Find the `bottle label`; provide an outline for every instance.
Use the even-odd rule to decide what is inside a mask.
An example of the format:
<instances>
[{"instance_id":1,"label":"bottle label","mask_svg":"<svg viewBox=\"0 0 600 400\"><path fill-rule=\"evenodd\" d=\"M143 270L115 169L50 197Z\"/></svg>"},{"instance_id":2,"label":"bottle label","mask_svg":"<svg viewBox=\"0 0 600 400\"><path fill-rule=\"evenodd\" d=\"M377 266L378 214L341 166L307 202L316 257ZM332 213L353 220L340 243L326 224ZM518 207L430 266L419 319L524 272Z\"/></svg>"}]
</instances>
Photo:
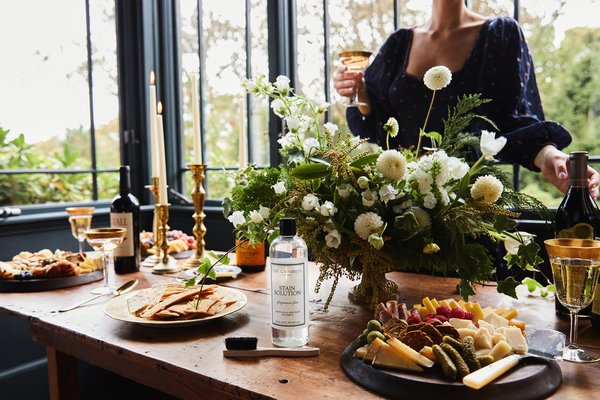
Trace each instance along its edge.
<instances>
[{"instance_id":1,"label":"bottle label","mask_svg":"<svg viewBox=\"0 0 600 400\"><path fill-rule=\"evenodd\" d=\"M592 305L592 313L595 314L600 315L600 285L597 285L594 294Z\"/></svg>"},{"instance_id":2,"label":"bottle label","mask_svg":"<svg viewBox=\"0 0 600 400\"><path fill-rule=\"evenodd\" d=\"M593 226L587 223L577 223L571 227L560 230L556 235L557 238L566 238L589 239L594 239L594 230Z\"/></svg>"},{"instance_id":3,"label":"bottle label","mask_svg":"<svg viewBox=\"0 0 600 400\"><path fill-rule=\"evenodd\" d=\"M119 227L127 229L123 242L119 246L115 248L114 253L114 257L130 257L135 255L134 249L133 226L133 213L110 213L111 227Z\"/></svg>"},{"instance_id":4,"label":"bottle label","mask_svg":"<svg viewBox=\"0 0 600 400\"><path fill-rule=\"evenodd\" d=\"M308 322L307 301L307 281L306 277L307 269L306 260L290 258L292 259L283 259L271 260L271 297L272 325L276 327L288 328L305 326Z\"/></svg>"}]
</instances>

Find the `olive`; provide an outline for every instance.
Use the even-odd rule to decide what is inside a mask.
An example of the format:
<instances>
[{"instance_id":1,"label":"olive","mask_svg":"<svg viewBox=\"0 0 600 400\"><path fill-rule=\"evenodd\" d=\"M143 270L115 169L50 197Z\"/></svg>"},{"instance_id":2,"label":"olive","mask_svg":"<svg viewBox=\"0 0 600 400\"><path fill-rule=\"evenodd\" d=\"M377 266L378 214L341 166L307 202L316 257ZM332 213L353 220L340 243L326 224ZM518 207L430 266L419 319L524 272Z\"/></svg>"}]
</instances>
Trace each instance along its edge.
<instances>
[{"instance_id":1,"label":"olive","mask_svg":"<svg viewBox=\"0 0 600 400\"><path fill-rule=\"evenodd\" d=\"M370 320L367 325L367 330L370 331L377 331L382 332L382 327L381 323L377 320Z\"/></svg>"},{"instance_id":2,"label":"olive","mask_svg":"<svg viewBox=\"0 0 600 400\"><path fill-rule=\"evenodd\" d=\"M372 331L368 333L367 337L367 341L369 344L373 342L376 338L378 338L385 341L385 337L382 332L376 331Z\"/></svg>"}]
</instances>

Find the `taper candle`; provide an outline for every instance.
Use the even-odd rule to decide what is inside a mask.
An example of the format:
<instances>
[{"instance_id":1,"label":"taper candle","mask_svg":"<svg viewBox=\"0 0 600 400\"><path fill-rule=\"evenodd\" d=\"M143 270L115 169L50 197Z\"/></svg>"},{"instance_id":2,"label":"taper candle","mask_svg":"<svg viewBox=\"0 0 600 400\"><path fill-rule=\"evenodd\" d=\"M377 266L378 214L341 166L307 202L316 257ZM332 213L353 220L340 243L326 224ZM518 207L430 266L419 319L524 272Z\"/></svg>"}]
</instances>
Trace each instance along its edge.
<instances>
[{"instance_id":1,"label":"taper candle","mask_svg":"<svg viewBox=\"0 0 600 400\"><path fill-rule=\"evenodd\" d=\"M191 98L192 100L193 122L193 156L194 154L193 162L196 164L202 164L202 149L200 131L200 114L198 94L199 90L198 81L197 75L193 74L191 80L192 78L192 94Z\"/></svg>"},{"instance_id":2,"label":"taper candle","mask_svg":"<svg viewBox=\"0 0 600 400\"><path fill-rule=\"evenodd\" d=\"M159 101L157 108L157 116L156 120L157 124L158 142L158 149L159 171L159 204L168 204L167 186L166 165L165 154L164 135L164 131L162 114L162 106Z\"/></svg>"},{"instance_id":3,"label":"taper candle","mask_svg":"<svg viewBox=\"0 0 600 400\"><path fill-rule=\"evenodd\" d=\"M159 176L158 145L157 120L157 98L155 82L155 76L154 71L150 71L149 99L150 103L150 135L151 157L151 176L157 177Z\"/></svg>"}]
</instances>

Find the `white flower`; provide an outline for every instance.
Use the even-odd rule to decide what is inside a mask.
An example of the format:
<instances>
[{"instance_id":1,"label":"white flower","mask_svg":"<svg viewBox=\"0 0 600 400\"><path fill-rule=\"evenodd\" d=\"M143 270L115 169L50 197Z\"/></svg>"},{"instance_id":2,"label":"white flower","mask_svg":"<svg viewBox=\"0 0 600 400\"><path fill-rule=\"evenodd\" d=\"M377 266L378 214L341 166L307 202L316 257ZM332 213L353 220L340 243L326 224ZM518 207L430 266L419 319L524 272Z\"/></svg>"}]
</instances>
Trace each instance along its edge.
<instances>
[{"instance_id":1,"label":"white flower","mask_svg":"<svg viewBox=\"0 0 600 400\"><path fill-rule=\"evenodd\" d=\"M322 230L328 233L335 229L335 225L334 225L332 220L330 219L328 220L327 220L323 226Z\"/></svg>"},{"instance_id":2,"label":"white flower","mask_svg":"<svg viewBox=\"0 0 600 400\"><path fill-rule=\"evenodd\" d=\"M276 99L271 102L271 107L274 113L278 116L282 118L285 117L286 109L287 111L286 106L282 99Z\"/></svg>"},{"instance_id":3,"label":"white flower","mask_svg":"<svg viewBox=\"0 0 600 400\"><path fill-rule=\"evenodd\" d=\"M492 160L494 156L498 154L502 149L505 145L507 141L506 137L502 136L498 138L495 138L495 133L482 130L481 132L480 145L480 149L482 154L486 160Z\"/></svg>"},{"instance_id":4,"label":"white flower","mask_svg":"<svg viewBox=\"0 0 600 400\"><path fill-rule=\"evenodd\" d=\"M382 153L379 156L376 163L376 167L378 172L382 173L384 177L392 181L397 181L401 179L405 174L407 169L407 165L405 157L397 150L387 150Z\"/></svg>"},{"instance_id":5,"label":"white flower","mask_svg":"<svg viewBox=\"0 0 600 400\"><path fill-rule=\"evenodd\" d=\"M324 128L331 134L335 134L339 129L337 125L330 122L324 124Z\"/></svg>"},{"instance_id":6,"label":"white flower","mask_svg":"<svg viewBox=\"0 0 600 400\"><path fill-rule=\"evenodd\" d=\"M325 237L326 244L328 247L337 249L341 243L341 237L340 233L336 230L331 230Z\"/></svg>"},{"instance_id":7,"label":"white flower","mask_svg":"<svg viewBox=\"0 0 600 400\"><path fill-rule=\"evenodd\" d=\"M434 91L442 89L449 85L451 81L452 77L452 73L447 67L443 66L435 66L426 71L423 79L425 84L429 89Z\"/></svg>"},{"instance_id":8,"label":"white flower","mask_svg":"<svg viewBox=\"0 0 600 400\"><path fill-rule=\"evenodd\" d=\"M471 197L476 200L481 200L488 203L493 203L497 201L500 197L503 191L503 186L500 180L494 176L490 175L485 175L477 178L477 179L471 188Z\"/></svg>"},{"instance_id":9,"label":"white flower","mask_svg":"<svg viewBox=\"0 0 600 400\"><path fill-rule=\"evenodd\" d=\"M259 207L258 213L259 212L261 216L265 219L269 218L270 213L270 209L267 207L265 207L261 205Z\"/></svg>"},{"instance_id":10,"label":"white flower","mask_svg":"<svg viewBox=\"0 0 600 400\"><path fill-rule=\"evenodd\" d=\"M278 194L282 194L286 192L285 182L281 181L271 186L277 195Z\"/></svg>"},{"instance_id":11,"label":"white flower","mask_svg":"<svg viewBox=\"0 0 600 400\"><path fill-rule=\"evenodd\" d=\"M247 92L250 93L254 92L256 89L256 84L254 81L246 79L242 83L242 85Z\"/></svg>"},{"instance_id":12,"label":"white flower","mask_svg":"<svg viewBox=\"0 0 600 400\"><path fill-rule=\"evenodd\" d=\"M330 103L325 101L322 101L317 104L317 113L319 113L320 114L325 112L329 108L331 104Z\"/></svg>"},{"instance_id":13,"label":"white flower","mask_svg":"<svg viewBox=\"0 0 600 400\"><path fill-rule=\"evenodd\" d=\"M357 182L360 188L363 189L367 189L369 186L369 179L365 176L360 176L357 180Z\"/></svg>"},{"instance_id":14,"label":"white flower","mask_svg":"<svg viewBox=\"0 0 600 400\"><path fill-rule=\"evenodd\" d=\"M291 131L287 133L284 136L277 140L283 149L285 149L294 145L294 139L295 139L294 135Z\"/></svg>"},{"instance_id":15,"label":"white flower","mask_svg":"<svg viewBox=\"0 0 600 400\"><path fill-rule=\"evenodd\" d=\"M464 177L468 173L469 169L469 165L466 163L455 157L450 157L447 162L446 167L447 165L447 170L449 174L452 179L460 179Z\"/></svg>"},{"instance_id":16,"label":"white flower","mask_svg":"<svg viewBox=\"0 0 600 400\"><path fill-rule=\"evenodd\" d=\"M392 208L393 212L397 214L401 214L403 211L412 206L412 200L410 199L400 203L402 204L394 205Z\"/></svg>"},{"instance_id":17,"label":"white flower","mask_svg":"<svg viewBox=\"0 0 600 400\"><path fill-rule=\"evenodd\" d=\"M423 253L428 254L430 254L438 252L440 249L439 245L438 245L434 243L429 243L425 245L423 249Z\"/></svg>"},{"instance_id":18,"label":"white flower","mask_svg":"<svg viewBox=\"0 0 600 400\"><path fill-rule=\"evenodd\" d=\"M377 250L379 250L385 245L384 240L380 235L376 234L372 234L368 237L368 241L371 246Z\"/></svg>"},{"instance_id":19,"label":"white flower","mask_svg":"<svg viewBox=\"0 0 600 400\"><path fill-rule=\"evenodd\" d=\"M338 192L340 197L345 199L349 197L352 192L354 192L354 188L349 184L345 183L338 186L337 189Z\"/></svg>"},{"instance_id":20,"label":"white flower","mask_svg":"<svg viewBox=\"0 0 600 400\"><path fill-rule=\"evenodd\" d=\"M309 211L319 207L319 199L313 194L308 194L304 196L302 203L302 207L305 211Z\"/></svg>"},{"instance_id":21,"label":"white flower","mask_svg":"<svg viewBox=\"0 0 600 400\"><path fill-rule=\"evenodd\" d=\"M297 132L301 126L302 120L299 116L295 115L291 115L293 116L286 117L285 120L287 126L289 130L293 132Z\"/></svg>"},{"instance_id":22,"label":"white flower","mask_svg":"<svg viewBox=\"0 0 600 400\"><path fill-rule=\"evenodd\" d=\"M320 207L320 211L321 215L326 216L333 216L338 210L331 201L325 201Z\"/></svg>"},{"instance_id":23,"label":"white flower","mask_svg":"<svg viewBox=\"0 0 600 400\"><path fill-rule=\"evenodd\" d=\"M366 190L361 193L362 201L363 206L368 207L369 207L373 206L375 202L378 198L376 192L368 190Z\"/></svg>"},{"instance_id":24,"label":"white flower","mask_svg":"<svg viewBox=\"0 0 600 400\"><path fill-rule=\"evenodd\" d=\"M508 254L512 254L516 255L520 246L529 244L533 239L536 235L526 232L520 231L516 232L516 236L522 240L520 241L511 237L507 237L504 241L504 246Z\"/></svg>"},{"instance_id":25,"label":"white flower","mask_svg":"<svg viewBox=\"0 0 600 400\"><path fill-rule=\"evenodd\" d=\"M283 75L281 75L276 78L275 87L276 87L278 91L285 94L290 88L289 83L290 85L290 80L287 76Z\"/></svg>"},{"instance_id":26,"label":"white flower","mask_svg":"<svg viewBox=\"0 0 600 400\"><path fill-rule=\"evenodd\" d=\"M380 197L382 201L386 204L391 200L394 200L399 191L393 187L394 186L387 184L389 185L382 185L378 192Z\"/></svg>"},{"instance_id":27,"label":"white flower","mask_svg":"<svg viewBox=\"0 0 600 400\"><path fill-rule=\"evenodd\" d=\"M396 137L398 133L399 129L398 123L396 119L392 117L391 116L383 127L384 131L388 133L391 137Z\"/></svg>"},{"instance_id":28,"label":"white flower","mask_svg":"<svg viewBox=\"0 0 600 400\"><path fill-rule=\"evenodd\" d=\"M367 240L371 234L376 233L380 233L379 231L384 224L380 216L373 212L367 212L359 215L356 219L354 223L354 229L358 236L363 240Z\"/></svg>"},{"instance_id":29,"label":"white flower","mask_svg":"<svg viewBox=\"0 0 600 400\"><path fill-rule=\"evenodd\" d=\"M303 145L303 149L305 154L310 154L313 149L317 149L317 151L320 147L320 142L315 138L308 138L304 140Z\"/></svg>"},{"instance_id":30,"label":"white flower","mask_svg":"<svg viewBox=\"0 0 600 400\"><path fill-rule=\"evenodd\" d=\"M437 200L433 194L433 193L430 192L425 195L423 199L423 204L425 208L432 209L437 205Z\"/></svg>"},{"instance_id":31,"label":"white flower","mask_svg":"<svg viewBox=\"0 0 600 400\"><path fill-rule=\"evenodd\" d=\"M251 221L257 224L259 224L263 222L264 220L262 215L259 211L253 210L254 211L250 211L249 216Z\"/></svg>"},{"instance_id":32,"label":"white flower","mask_svg":"<svg viewBox=\"0 0 600 400\"><path fill-rule=\"evenodd\" d=\"M240 225L244 224L246 221L244 215L242 211L234 211L228 218L228 219L234 226L236 228Z\"/></svg>"},{"instance_id":33,"label":"white flower","mask_svg":"<svg viewBox=\"0 0 600 400\"><path fill-rule=\"evenodd\" d=\"M421 208L417 207L412 207L411 210L416 220L419 227L419 230L422 231L431 226L431 218L428 212L425 210Z\"/></svg>"}]
</instances>

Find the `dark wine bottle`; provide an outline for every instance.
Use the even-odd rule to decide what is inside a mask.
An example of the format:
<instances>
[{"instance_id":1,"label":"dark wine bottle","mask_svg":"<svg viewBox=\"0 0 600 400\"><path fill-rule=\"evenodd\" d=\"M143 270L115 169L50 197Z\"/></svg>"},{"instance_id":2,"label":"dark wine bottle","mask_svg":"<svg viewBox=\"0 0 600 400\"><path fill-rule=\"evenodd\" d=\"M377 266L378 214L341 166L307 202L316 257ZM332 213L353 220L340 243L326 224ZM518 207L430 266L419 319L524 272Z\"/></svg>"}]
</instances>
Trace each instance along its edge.
<instances>
[{"instance_id":1,"label":"dark wine bottle","mask_svg":"<svg viewBox=\"0 0 600 400\"><path fill-rule=\"evenodd\" d=\"M570 153L569 160L569 188L556 213L555 220L555 238L564 238L594 239L600 236L600 216L598 207L591 195L588 185L587 170L588 153L585 151L575 151ZM565 315L569 314L568 310L556 300L555 301L557 314ZM591 313L591 305L579 311L579 317L590 317Z\"/></svg>"},{"instance_id":2,"label":"dark wine bottle","mask_svg":"<svg viewBox=\"0 0 600 400\"><path fill-rule=\"evenodd\" d=\"M138 199L130 193L130 170L129 166L121 166L119 170L120 176L120 193L113 198L110 209L110 218L112 227L122 227L127 229L124 240L114 251L114 266L116 274L124 274L139 271L140 259L139 243L140 239L139 224L139 212L140 208Z\"/></svg>"}]
</instances>

